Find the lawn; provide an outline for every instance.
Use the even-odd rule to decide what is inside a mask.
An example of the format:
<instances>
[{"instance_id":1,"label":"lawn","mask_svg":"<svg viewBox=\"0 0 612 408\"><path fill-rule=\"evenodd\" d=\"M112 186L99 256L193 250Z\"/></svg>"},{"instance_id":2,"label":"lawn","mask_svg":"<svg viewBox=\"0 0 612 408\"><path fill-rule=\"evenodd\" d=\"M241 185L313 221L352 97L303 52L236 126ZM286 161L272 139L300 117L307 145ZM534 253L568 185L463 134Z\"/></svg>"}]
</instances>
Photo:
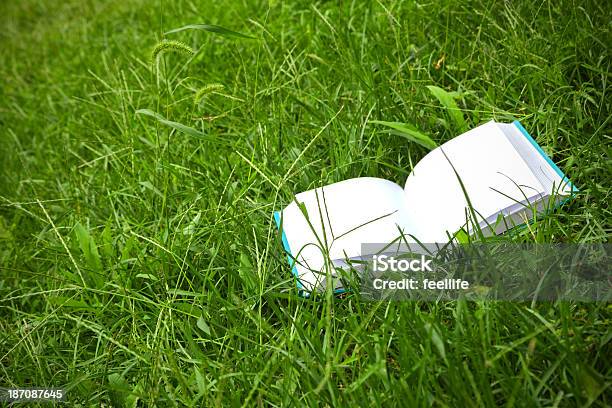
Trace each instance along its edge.
<instances>
[{"instance_id":1,"label":"lawn","mask_svg":"<svg viewBox=\"0 0 612 408\"><path fill-rule=\"evenodd\" d=\"M395 1L314 2L82 1L25 0L0 3L0 353L0 387L64 387L68 401L75 406L353 405L462 406L609 406L612 402L612 308L608 303L410 302L362 302L357 295L299 297L271 214L287 205L297 192L353 177L374 176L401 183L428 149L370 122L376 120L406 122L441 144L460 133L457 118L427 87L436 85L455 101L468 128L492 119L507 122L518 119L581 191L574 200L506 239L521 242L610 242L611 36L612 8L604 2L500 1L479 2L437 1L419 3ZM232 31L191 29L167 33L190 24L213 24Z\"/></svg>"}]
</instances>

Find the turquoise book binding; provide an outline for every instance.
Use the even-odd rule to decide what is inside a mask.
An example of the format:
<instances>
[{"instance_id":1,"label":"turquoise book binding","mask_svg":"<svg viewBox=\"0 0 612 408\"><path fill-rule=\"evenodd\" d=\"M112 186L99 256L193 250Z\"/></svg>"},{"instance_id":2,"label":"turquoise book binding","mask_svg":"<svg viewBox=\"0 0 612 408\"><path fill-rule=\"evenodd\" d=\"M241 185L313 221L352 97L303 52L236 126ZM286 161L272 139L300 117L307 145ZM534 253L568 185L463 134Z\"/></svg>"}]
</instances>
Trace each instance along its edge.
<instances>
[{"instance_id":1,"label":"turquoise book binding","mask_svg":"<svg viewBox=\"0 0 612 408\"><path fill-rule=\"evenodd\" d=\"M552 160L543 150L531 135L527 131L517 119L513 124L522 134L538 152L541 156L551 167L569 186L572 192L577 192L579 191L573 184L565 175L563 172Z\"/></svg>"},{"instance_id":2,"label":"turquoise book binding","mask_svg":"<svg viewBox=\"0 0 612 408\"><path fill-rule=\"evenodd\" d=\"M292 275L295 277L298 290L304 290L303 286L300 282L295 262L295 259L292 254L291 249L288 242L285 234L282 228L281 221L281 214L278 210L274 212L274 217L276 225L281 234L282 241L283 247L286 253L288 262L291 269Z\"/></svg>"}]
</instances>

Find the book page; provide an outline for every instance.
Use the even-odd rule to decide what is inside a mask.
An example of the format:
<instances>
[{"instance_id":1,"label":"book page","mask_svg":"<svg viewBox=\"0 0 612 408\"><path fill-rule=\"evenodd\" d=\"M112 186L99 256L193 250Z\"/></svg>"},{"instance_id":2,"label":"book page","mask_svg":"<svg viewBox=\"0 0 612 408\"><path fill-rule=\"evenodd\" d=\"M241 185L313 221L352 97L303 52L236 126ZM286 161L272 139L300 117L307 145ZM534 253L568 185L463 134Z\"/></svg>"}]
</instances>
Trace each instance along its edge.
<instances>
[{"instance_id":1,"label":"book page","mask_svg":"<svg viewBox=\"0 0 612 408\"><path fill-rule=\"evenodd\" d=\"M412 218L417 237L421 242L444 242L458 230L466 225L469 214L468 201L459 181L458 176L464 186L470 201L476 213L475 222L479 223L509 209L518 203L527 203L542 193L544 188L495 122L491 121L467 132L447 142L429 153L415 167L405 183L406 207Z\"/></svg>"},{"instance_id":2,"label":"book page","mask_svg":"<svg viewBox=\"0 0 612 408\"><path fill-rule=\"evenodd\" d=\"M498 125L508 139L530 168L532 172L541 183L546 194L553 195L559 194L564 195L569 195L574 188L570 181L565 177L561 171L541 149L531 137L523 134L518 126L518 122L506 124L501 122Z\"/></svg>"},{"instance_id":3,"label":"book page","mask_svg":"<svg viewBox=\"0 0 612 408\"><path fill-rule=\"evenodd\" d=\"M297 194L295 200L302 204L308 216L307 218L298 204L294 201L281 212L282 227L292 254L298 261L296 266L300 277L306 284L315 279L309 269L320 271L324 270L325 262L324 252L328 251L330 260L356 257L361 255L361 247L363 243L391 242L401 235L400 230L407 231L411 230L405 208L404 191L401 186L387 180L367 177L347 180Z\"/></svg>"}]
</instances>

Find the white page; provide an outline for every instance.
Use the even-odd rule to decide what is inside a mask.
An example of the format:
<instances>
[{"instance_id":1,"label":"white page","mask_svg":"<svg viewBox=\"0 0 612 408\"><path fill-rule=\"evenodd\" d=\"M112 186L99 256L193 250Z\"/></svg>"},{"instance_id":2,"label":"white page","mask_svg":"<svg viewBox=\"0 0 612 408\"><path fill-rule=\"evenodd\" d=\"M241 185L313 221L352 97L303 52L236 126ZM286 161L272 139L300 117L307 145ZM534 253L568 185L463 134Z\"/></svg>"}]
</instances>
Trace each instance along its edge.
<instances>
[{"instance_id":1,"label":"white page","mask_svg":"<svg viewBox=\"0 0 612 408\"><path fill-rule=\"evenodd\" d=\"M509 141L519 153L543 187L543 192L550 195L554 195L558 194L569 195L572 189L571 185L567 179L564 180L551 166L548 162L536 148L522 133L514 123L507 124L503 123L499 123L498 125Z\"/></svg>"},{"instance_id":2,"label":"white page","mask_svg":"<svg viewBox=\"0 0 612 408\"><path fill-rule=\"evenodd\" d=\"M356 257L361 255L361 244L366 243L382 243L391 242L401 236L398 227L406 231L410 229L405 207L404 191L398 184L382 179L365 177L347 180L297 194L295 199L306 207L312 229L297 204L293 202L282 211L282 226L292 255L298 259L297 270L300 278L307 288L315 283L317 276L313 276L309 269L320 271L324 270L325 260L321 247L328 247L330 260Z\"/></svg>"},{"instance_id":3,"label":"white page","mask_svg":"<svg viewBox=\"0 0 612 408\"><path fill-rule=\"evenodd\" d=\"M428 154L416 165L406 182L405 189L408 214L415 218L414 225L418 240L425 242L444 242L448 240L447 233L451 235L465 225L468 204L457 177L449 162L454 166L465 187L473 207L480 215L476 221L480 222L525 199L541 193L544 188L495 122L491 121L467 132L451 140ZM442 149L448 158L444 156Z\"/></svg>"}]
</instances>

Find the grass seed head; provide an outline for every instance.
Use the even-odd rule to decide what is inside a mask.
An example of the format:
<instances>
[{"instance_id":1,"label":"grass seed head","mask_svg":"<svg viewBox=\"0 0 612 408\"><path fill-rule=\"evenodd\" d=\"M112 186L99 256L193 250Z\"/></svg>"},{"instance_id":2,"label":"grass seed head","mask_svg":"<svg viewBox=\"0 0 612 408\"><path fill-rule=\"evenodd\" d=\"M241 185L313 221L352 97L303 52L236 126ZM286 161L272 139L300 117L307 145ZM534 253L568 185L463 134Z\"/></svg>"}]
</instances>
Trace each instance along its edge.
<instances>
[{"instance_id":1,"label":"grass seed head","mask_svg":"<svg viewBox=\"0 0 612 408\"><path fill-rule=\"evenodd\" d=\"M207 95L215 92L224 89L224 85L217 83L212 83L206 85L198 90L195 94L194 99L194 104L197 104L196 105Z\"/></svg>"},{"instance_id":2,"label":"grass seed head","mask_svg":"<svg viewBox=\"0 0 612 408\"><path fill-rule=\"evenodd\" d=\"M153 50L151 56L151 62L153 63L157 62L160 55L166 52L172 52L184 54L189 55L194 55L194 50L190 46L182 42L173 40L163 40L156 45Z\"/></svg>"}]
</instances>

